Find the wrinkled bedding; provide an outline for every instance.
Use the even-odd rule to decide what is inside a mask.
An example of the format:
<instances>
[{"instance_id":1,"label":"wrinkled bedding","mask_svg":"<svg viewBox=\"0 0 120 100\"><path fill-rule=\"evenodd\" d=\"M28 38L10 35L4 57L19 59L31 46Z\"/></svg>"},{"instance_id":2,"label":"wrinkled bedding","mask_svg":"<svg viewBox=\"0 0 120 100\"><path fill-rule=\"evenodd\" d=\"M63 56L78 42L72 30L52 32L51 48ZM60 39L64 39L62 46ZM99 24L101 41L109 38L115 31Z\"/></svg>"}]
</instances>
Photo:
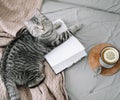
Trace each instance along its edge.
<instances>
[{"instance_id":1,"label":"wrinkled bedding","mask_svg":"<svg viewBox=\"0 0 120 100\"><path fill-rule=\"evenodd\" d=\"M120 14L120 0L56 0L63 3L66 3L78 6L85 6L86 7L95 9L105 11L107 12Z\"/></svg>"},{"instance_id":2,"label":"wrinkled bedding","mask_svg":"<svg viewBox=\"0 0 120 100\"><path fill-rule=\"evenodd\" d=\"M88 54L90 50L93 46L94 46L101 43L110 43L117 47L120 51L120 17L119 13L120 11L118 6L120 1L120 0L110 0L108 3L104 2L109 0L91 0L89 1L93 2L92 1L96 2L96 6L97 5L99 4L99 9L97 7L96 9L92 7L84 7L87 6L87 2L88 0L54 0L52 1L48 0L43 4L42 11L44 13L53 21L60 18L61 19L65 22L67 26L71 26L75 23L83 24L83 26L82 30L78 31L76 35L76 36L79 40L85 47ZM105 76L99 75L98 77L94 77L94 73L90 68L89 64L88 63L88 57L85 57L77 63L71 67L65 70L65 73L66 87L69 98L69 100L120 100L120 71L115 74L111 76ZM106 10L107 11L100 10L100 9L104 9L106 7L105 4L109 6L108 11ZM84 1L85 6L83 6L79 3L83 2ZM97 1L101 2L102 4L105 3L102 7L101 4L97 3ZM113 3L117 5L109 5L109 4L113 4ZM117 12L112 9L117 9ZM112 11L113 13L110 12Z\"/></svg>"}]
</instances>

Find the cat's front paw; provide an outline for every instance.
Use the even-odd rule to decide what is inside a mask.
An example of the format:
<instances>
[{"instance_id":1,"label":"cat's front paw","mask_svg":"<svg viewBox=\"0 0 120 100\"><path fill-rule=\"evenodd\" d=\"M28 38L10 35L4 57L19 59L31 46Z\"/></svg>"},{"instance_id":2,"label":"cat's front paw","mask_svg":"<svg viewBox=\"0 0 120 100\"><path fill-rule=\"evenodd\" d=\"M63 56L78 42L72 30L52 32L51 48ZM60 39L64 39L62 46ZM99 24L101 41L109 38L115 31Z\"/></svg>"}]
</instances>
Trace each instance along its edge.
<instances>
[{"instance_id":1,"label":"cat's front paw","mask_svg":"<svg viewBox=\"0 0 120 100\"><path fill-rule=\"evenodd\" d=\"M71 27L70 28L73 34L74 34L82 28L83 24L76 24Z\"/></svg>"},{"instance_id":2,"label":"cat's front paw","mask_svg":"<svg viewBox=\"0 0 120 100\"><path fill-rule=\"evenodd\" d=\"M53 24L54 29L56 29L62 26L62 23L59 21Z\"/></svg>"},{"instance_id":3,"label":"cat's front paw","mask_svg":"<svg viewBox=\"0 0 120 100\"><path fill-rule=\"evenodd\" d=\"M76 30L77 31L81 29L83 25L84 24L76 24L74 27Z\"/></svg>"}]
</instances>

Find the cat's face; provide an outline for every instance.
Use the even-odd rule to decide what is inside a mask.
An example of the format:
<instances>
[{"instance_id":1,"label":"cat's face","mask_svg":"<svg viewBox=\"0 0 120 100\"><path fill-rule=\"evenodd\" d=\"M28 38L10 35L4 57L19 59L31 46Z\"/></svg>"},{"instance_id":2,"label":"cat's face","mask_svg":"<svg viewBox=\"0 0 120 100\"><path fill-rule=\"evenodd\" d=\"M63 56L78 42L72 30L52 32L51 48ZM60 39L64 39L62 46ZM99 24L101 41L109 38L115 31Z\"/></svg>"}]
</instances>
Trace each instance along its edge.
<instances>
[{"instance_id":1,"label":"cat's face","mask_svg":"<svg viewBox=\"0 0 120 100\"><path fill-rule=\"evenodd\" d=\"M29 31L34 37L38 37L38 38L43 36L47 33L48 34L52 31L53 27L52 22L45 16L41 13L39 13L41 12L37 10L36 13L31 19L24 22L26 26Z\"/></svg>"}]
</instances>

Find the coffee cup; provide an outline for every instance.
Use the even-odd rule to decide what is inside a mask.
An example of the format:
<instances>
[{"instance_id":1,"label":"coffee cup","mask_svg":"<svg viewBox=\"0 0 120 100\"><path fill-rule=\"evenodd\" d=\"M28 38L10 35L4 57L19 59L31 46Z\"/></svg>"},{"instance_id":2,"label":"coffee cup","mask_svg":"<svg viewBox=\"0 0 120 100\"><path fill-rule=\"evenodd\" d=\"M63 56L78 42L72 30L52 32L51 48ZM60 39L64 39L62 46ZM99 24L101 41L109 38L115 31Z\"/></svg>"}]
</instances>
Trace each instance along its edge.
<instances>
[{"instance_id":1,"label":"coffee cup","mask_svg":"<svg viewBox=\"0 0 120 100\"><path fill-rule=\"evenodd\" d=\"M106 46L108 47L103 48L100 53L100 57L99 60L100 66L99 66L93 71L97 74L95 75L99 75L101 72L103 67L104 68L109 68L107 69L111 68L118 62L119 58L119 52L116 48L111 46Z\"/></svg>"},{"instance_id":2,"label":"coffee cup","mask_svg":"<svg viewBox=\"0 0 120 100\"><path fill-rule=\"evenodd\" d=\"M119 52L116 48L111 46L106 46L108 47L103 48L100 53L100 57L99 62L101 66L102 67L107 68L111 68L118 62L119 58Z\"/></svg>"}]
</instances>

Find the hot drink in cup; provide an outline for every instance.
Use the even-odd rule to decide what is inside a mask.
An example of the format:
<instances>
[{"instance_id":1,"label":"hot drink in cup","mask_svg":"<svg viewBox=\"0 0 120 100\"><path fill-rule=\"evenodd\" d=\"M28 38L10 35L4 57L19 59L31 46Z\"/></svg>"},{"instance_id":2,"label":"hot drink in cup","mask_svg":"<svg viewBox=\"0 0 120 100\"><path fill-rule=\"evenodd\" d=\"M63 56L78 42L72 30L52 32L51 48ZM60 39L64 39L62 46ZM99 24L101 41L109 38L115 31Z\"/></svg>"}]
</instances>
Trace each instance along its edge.
<instances>
[{"instance_id":1,"label":"hot drink in cup","mask_svg":"<svg viewBox=\"0 0 120 100\"><path fill-rule=\"evenodd\" d=\"M116 63L119 59L119 51L115 48L111 46L107 47L106 47L103 49L102 50L100 54L100 58L99 61L102 67L108 68L112 68Z\"/></svg>"}]
</instances>

